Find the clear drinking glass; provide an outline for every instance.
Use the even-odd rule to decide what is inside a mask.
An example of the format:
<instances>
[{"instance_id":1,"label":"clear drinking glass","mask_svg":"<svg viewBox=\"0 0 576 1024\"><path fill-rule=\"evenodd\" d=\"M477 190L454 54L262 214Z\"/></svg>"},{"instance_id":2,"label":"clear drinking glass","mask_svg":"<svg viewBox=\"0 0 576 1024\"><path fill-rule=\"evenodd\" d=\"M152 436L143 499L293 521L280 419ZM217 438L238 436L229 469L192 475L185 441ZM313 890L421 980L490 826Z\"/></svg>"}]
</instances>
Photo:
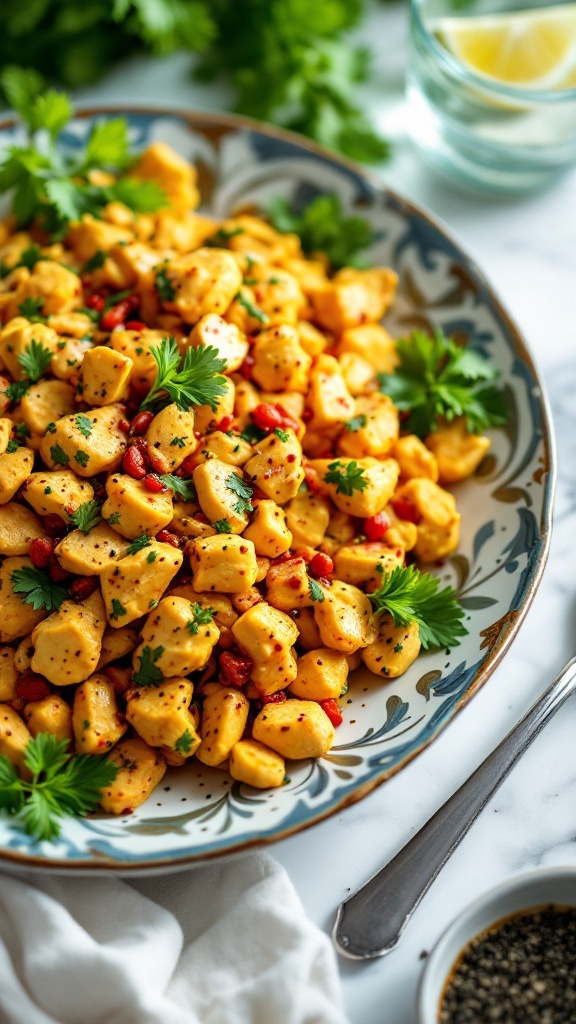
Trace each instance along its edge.
<instances>
[{"instance_id":1,"label":"clear drinking glass","mask_svg":"<svg viewBox=\"0 0 576 1024\"><path fill-rule=\"evenodd\" d=\"M435 34L438 18L459 18L560 5L500 0L473 0L463 6L455 0L411 0L410 53L407 87L408 127L413 140L432 166L461 183L494 193L524 193L546 186L576 161L576 87L544 90L503 84L473 71L444 47Z\"/></svg>"}]
</instances>

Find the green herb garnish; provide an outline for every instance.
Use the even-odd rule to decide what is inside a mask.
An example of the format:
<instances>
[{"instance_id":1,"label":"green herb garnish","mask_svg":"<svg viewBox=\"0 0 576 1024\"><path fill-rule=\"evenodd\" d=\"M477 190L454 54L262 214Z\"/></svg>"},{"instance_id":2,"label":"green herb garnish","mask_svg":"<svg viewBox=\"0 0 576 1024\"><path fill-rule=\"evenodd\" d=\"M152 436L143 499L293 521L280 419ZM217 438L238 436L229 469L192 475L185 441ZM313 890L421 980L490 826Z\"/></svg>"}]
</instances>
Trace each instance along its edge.
<instances>
[{"instance_id":1,"label":"green herb garnish","mask_svg":"<svg viewBox=\"0 0 576 1024\"><path fill-rule=\"evenodd\" d=\"M100 506L96 501L92 500L81 504L70 516L71 523L85 534L102 521L102 517L100 513Z\"/></svg>"},{"instance_id":2,"label":"green herb garnish","mask_svg":"<svg viewBox=\"0 0 576 1024\"><path fill-rule=\"evenodd\" d=\"M31 605L34 611L44 609L50 612L58 610L64 600L68 599L69 593L61 584L54 582L46 571L30 566L25 566L20 569L15 569L10 576L13 590L25 604Z\"/></svg>"},{"instance_id":3,"label":"green herb garnish","mask_svg":"<svg viewBox=\"0 0 576 1024\"><path fill-rule=\"evenodd\" d=\"M139 656L140 666L138 670L133 673L133 680L136 685L141 686L151 685L157 687L163 682L164 678L162 673L155 664L163 654L164 649L161 645L153 649L146 645Z\"/></svg>"},{"instance_id":4,"label":"green herb garnish","mask_svg":"<svg viewBox=\"0 0 576 1024\"><path fill-rule=\"evenodd\" d=\"M238 500L233 507L234 511L240 516L253 511L253 507L251 501L253 490L242 478L232 472L227 478L225 482L227 488L238 496Z\"/></svg>"},{"instance_id":5,"label":"green herb garnish","mask_svg":"<svg viewBox=\"0 0 576 1024\"><path fill-rule=\"evenodd\" d=\"M308 585L311 599L315 602L323 602L325 598L324 592L318 582L308 577Z\"/></svg>"},{"instance_id":6,"label":"green herb garnish","mask_svg":"<svg viewBox=\"0 0 576 1024\"><path fill-rule=\"evenodd\" d=\"M425 649L431 646L452 648L460 642L459 637L466 635L467 631L462 622L465 612L457 600L455 591L449 586L439 591L439 581L437 577L420 571L413 564L405 568L398 566L383 576L381 587L368 595L377 614L388 612L392 617L396 626L407 625L414 622L418 625L420 640Z\"/></svg>"},{"instance_id":7,"label":"green herb garnish","mask_svg":"<svg viewBox=\"0 0 576 1024\"><path fill-rule=\"evenodd\" d=\"M151 540L148 535L144 533L132 540L127 549L127 554L132 555L145 548L151 546Z\"/></svg>"},{"instance_id":8,"label":"green herb garnish","mask_svg":"<svg viewBox=\"0 0 576 1024\"><path fill-rule=\"evenodd\" d=\"M216 410L218 398L227 392L227 379L219 374L226 368L226 361L220 358L217 349L212 346L200 346L196 348L188 348L182 360L174 338L164 338L160 345L150 349L158 368L156 378L148 394L141 405L142 409L153 407L156 411L173 402L183 411L187 411L194 405L207 405Z\"/></svg>"},{"instance_id":9,"label":"green herb garnish","mask_svg":"<svg viewBox=\"0 0 576 1024\"><path fill-rule=\"evenodd\" d=\"M17 823L38 841L51 841L60 835L60 820L67 815L83 816L96 808L103 790L113 782L118 772L118 764L89 754L70 755L68 739L59 740L50 733L40 733L28 741L24 754L24 762L32 776L29 781L19 777L16 767L4 755L0 756L0 809L9 814L17 816Z\"/></svg>"},{"instance_id":10,"label":"green herb garnish","mask_svg":"<svg viewBox=\"0 0 576 1024\"><path fill-rule=\"evenodd\" d=\"M214 608L208 607L204 607L196 603L192 607L193 618L186 623L186 627L192 635L197 635L199 625L208 624L212 621L216 613Z\"/></svg>"},{"instance_id":11,"label":"green herb garnish","mask_svg":"<svg viewBox=\"0 0 576 1024\"><path fill-rule=\"evenodd\" d=\"M24 350L18 357L18 362L26 374L28 379L26 385L28 386L32 383L36 383L44 374L50 365L52 357L52 352L43 344L33 339L26 345Z\"/></svg>"},{"instance_id":12,"label":"green herb garnish","mask_svg":"<svg viewBox=\"0 0 576 1024\"><path fill-rule=\"evenodd\" d=\"M340 198L334 194L318 195L298 214L293 209L288 201L282 197L276 197L269 206L267 212L274 227L281 232L299 234L304 252L310 254L322 251L328 258L332 269L336 270L346 266L365 268L369 263L359 255L373 243L376 237L368 221L360 216L344 217Z\"/></svg>"},{"instance_id":13,"label":"green herb garnish","mask_svg":"<svg viewBox=\"0 0 576 1024\"><path fill-rule=\"evenodd\" d=\"M479 433L490 427L502 425L508 419L508 409L503 391L494 387L492 383L498 376L497 371L482 357L472 350L460 347L438 330L431 336L415 330L410 339L401 339L396 343L400 363L393 374L378 374L380 391L389 396L400 411L408 411L409 415L403 425L404 429L422 438L437 428L440 417L450 420L464 415L468 432Z\"/></svg>"},{"instance_id":14,"label":"green herb garnish","mask_svg":"<svg viewBox=\"0 0 576 1024\"><path fill-rule=\"evenodd\" d=\"M329 464L328 471L325 475L324 479L326 483L335 484L337 492L351 497L355 491L363 492L368 485L368 481L364 478L365 470L357 465L356 461L352 460L345 465L338 460Z\"/></svg>"}]
</instances>

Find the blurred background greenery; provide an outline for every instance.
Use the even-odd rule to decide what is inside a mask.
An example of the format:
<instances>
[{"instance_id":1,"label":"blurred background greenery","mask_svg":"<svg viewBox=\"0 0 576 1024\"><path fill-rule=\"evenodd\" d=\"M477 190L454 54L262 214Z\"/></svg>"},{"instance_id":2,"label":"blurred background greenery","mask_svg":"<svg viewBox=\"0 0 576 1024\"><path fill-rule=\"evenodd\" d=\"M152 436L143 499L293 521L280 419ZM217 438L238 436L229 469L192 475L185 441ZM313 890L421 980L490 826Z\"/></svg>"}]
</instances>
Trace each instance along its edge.
<instances>
[{"instance_id":1,"label":"blurred background greenery","mask_svg":"<svg viewBox=\"0 0 576 1024\"><path fill-rule=\"evenodd\" d=\"M0 67L17 64L38 70L50 81L73 90L99 80L110 66L141 50L162 56L186 49L197 55L190 72L199 80L227 79L233 85L236 111L298 131L357 160L370 163L386 159L389 147L354 100L355 84L370 79L370 50L354 42L350 34L361 23L372 0L82 0L2 0L0 7Z\"/></svg>"}]
</instances>

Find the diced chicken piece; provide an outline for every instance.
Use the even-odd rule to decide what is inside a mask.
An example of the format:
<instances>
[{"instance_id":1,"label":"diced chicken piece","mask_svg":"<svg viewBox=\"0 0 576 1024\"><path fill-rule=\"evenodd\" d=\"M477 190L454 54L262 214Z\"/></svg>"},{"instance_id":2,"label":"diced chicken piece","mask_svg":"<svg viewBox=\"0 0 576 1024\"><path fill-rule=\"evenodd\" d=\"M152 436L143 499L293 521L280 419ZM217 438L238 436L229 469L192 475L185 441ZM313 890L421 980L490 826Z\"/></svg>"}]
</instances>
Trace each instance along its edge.
<instances>
[{"instance_id":1,"label":"diced chicken piece","mask_svg":"<svg viewBox=\"0 0 576 1024\"><path fill-rule=\"evenodd\" d=\"M87 679L95 671L100 655L102 639L106 624L104 604L100 592L96 591L85 600L77 602L65 600L57 611L50 615L33 630L32 639L35 648L31 663L32 670L43 675L55 685L61 686L79 683Z\"/></svg>"}]
</instances>

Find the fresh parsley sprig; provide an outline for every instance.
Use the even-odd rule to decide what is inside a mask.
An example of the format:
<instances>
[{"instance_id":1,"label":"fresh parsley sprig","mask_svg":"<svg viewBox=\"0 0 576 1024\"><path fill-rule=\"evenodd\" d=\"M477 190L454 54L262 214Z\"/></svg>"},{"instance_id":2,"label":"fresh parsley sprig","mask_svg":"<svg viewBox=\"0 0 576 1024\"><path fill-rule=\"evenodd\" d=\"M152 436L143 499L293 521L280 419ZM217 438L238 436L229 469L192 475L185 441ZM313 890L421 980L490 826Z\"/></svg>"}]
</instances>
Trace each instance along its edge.
<instances>
[{"instance_id":1,"label":"fresh parsley sprig","mask_svg":"<svg viewBox=\"0 0 576 1024\"><path fill-rule=\"evenodd\" d=\"M149 646L144 646L139 656L140 666L132 675L133 682L138 686L145 686L150 685L156 687L160 685L164 679L163 674L155 664L164 652L164 648L160 645L153 649Z\"/></svg>"},{"instance_id":2,"label":"fresh parsley sprig","mask_svg":"<svg viewBox=\"0 0 576 1024\"><path fill-rule=\"evenodd\" d=\"M35 299L31 297L27 297L18 307L19 313L32 323L38 323L47 324L47 318L43 314L43 310L45 302L45 298L39 298Z\"/></svg>"},{"instance_id":3,"label":"fresh parsley sprig","mask_svg":"<svg viewBox=\"0 0 576 1024\"><path fill-rule=\"evenodd\" d=\"M27 380L27 386L38 381L46 372L50 365L53 353L43 344L32 338L30 342L26 345L24 350L18 357L18 362L26 374Z\"/></svg>"},{"instance_id":4,"label":"fresh parsley sprig","mask_svg":"<svg viewBox=\"0 0 576 1024\"><path fill-rule=\"evenodd\" d=\"M150 350L158 367L156 378L148 394L142 403L141 409L152 408L156 411L173 402L183 411L188 411L192 405L207 405L216 410L218 398L226 392L227 383L226 378L220 375L226 367L226 361L220 358L217 349L212 346L200 346L196 348L188 348L182 360L174 337L168 337L163 339L160 345Z\"/></svg>"},{"instance_id":5,"label":"fresh parsley sprig","mask_svg":"<svg viewBox=\"0 0 576 1024\"><path fill-rule=\"evenodd\" d=\"M251 500L253 493L252 487L236 474L232 472L227 478L225 482L228 489L238 496L238 500L233 507L234 511L240 516L253 511L253 507Z\"/></svg>"},{"instance_id":6,"label":"fresh parsley sprig","mask_svg":"<svg viewBox=\"0 0 576 1024\"><path fill-rule=\"evenodd\" d=\"M197 635L199 626L205 624L209 624L213 619L216 612L212 607L204 607L197 603L192 604L192 618L186 623L186 627L192 635Z\"/></svg>"},{"instance_id":7,"label":"fresh parsley sprig","mask_svg":"<svg viewBox=\"0 0 576 1024\"><path fill-rule=\"evenodd\" d=\"M388 612L392 617L396 626L407 625L414 622L418 625L420 640L425 649L431 646L450 648L460 643L459 638L468 633L462 622L465 612L457 600L455 591L448 586L439 591L440 580L434 576L411 565L405 568L398 566L389 573L383 574L381 586L368 595L377 614Z\"/></svg>"},{"instance_id":8,"label":"fresh parsley sprig","mask_svg":"<svg viewBox=\"0 0 576 1024\"><path fill-rule=\"evenodd\" d=\"M13 66L4 68L0 80L5 95L26 126L28 137L26 145L10 147L0 167L0 193L12 192L11 210L21 227L37 220L53 238L62 238L70 221L79 219L86 213L98 216L109 202L120 201L137 212L152 212L167 204L167 195L157 183L124 176L111 185L95 185L88 179L92 169L107 169L115 173L123 171L131 161L129 150L127 124L121 117L94 124L84 148L67 155L56 149L56 140L73 115L72 103L65 94L46 88L43 79L35 72Z\"/></svg>"},{"instance_id":9,"label":"fresh parsley sprig","mask_svg":"<svg viewBox=\"0 0 576 1024\"><path fill-rule=\"evenodd\" d=\"M97 501L91 500L80 505L70 516L71 523L85 534L89 533L91 529L103 521L100 512L101 507Z\"/></svg>"},{"instance_id":10,"label":"fresh parsley sprig","mask_svg":"<svg viewBox=\"0 0 576 1024\"><path fill-rule=\"evenodd\" d=\"M336 492L348 496L352 496L355 491L363 492L369 484L365 477L365 470L357 464L356 460L352 460L345 464L338 460L330 463L324 478L325 482L336 486Z\"/></svg>"},{"instance_id":11,"label":"fresh parsley sprig","mask_svg":"<svg viewBox=\"0 0 576 1024\"><path fill-rule=\"evenodd\" d=\"M65 599L69 598L69 593L62 585L53 581L46 571L30 566L25 566L20 569L15 569L10 576L13 590L25 604L30 604L35 612L42 608L50 612L58 610Z\"/></svg>"},{"instance_id":12,"label":"fresh parsley sprig","mask_svg":"<svg viewBox=\"0 0 576 1024\"><path fill-rule=\"evenodd\" d=\"M415 330L409 339L401 339L396 343L400 363L392 374L378 374L380 392L389 396L400 411L410 412L402 427L422 438L437 429L441 416L449 421L460 416L465 416L468 432L479 433L490 427L503 425L509 416L504 392L493 385L499 374L489 363L476 352L457 345L437 329L431 336Z\"/></svg>"},{"instance_id":13,"label":"fresh parsley sprig","mask_svg":"<svg viewBox=\"0 0 576 1024\"><path fill-rule=\"evenodd\" d=\"M342 209L341 201L335 193L318 196L298 213L284 197L277 197L270 203L267 212L274 227L282 233L294 233L300 236L303 250L308 254L322 252L328 257L332 270L337 270L345 266L360 268L366 267L369 263L360 254L372 244L376 237L368 221L360 216L345 216Z\"/></svg>"},{"instance_id":14,"label":"fresh parsley sprig","mask_svg":"<svg viewBox=\"0 0 576 1024\"><path fill-rule=\"evenodd\" d=\"M195 502L197 499L196 491L191 477L185 478L170 474L158 474L159 478L164 485L170 489L182 500L188 502Z\"/></svg>"},{"instance_id":15,"label":"fresh parsley sprig","mask_svg":"<svg viewBox=\"0 0 576 1024\"><path fill-rule=\"evenodd\" d=\"M61 819L67 815L83 816L96 808L103 790L113 782L120 767L113 762L91 755L83 754L71 756L66 738L59 740L50 733L40 733L29 741L24 754L24 762L31 774L31 780L20 779L16 768L4 755L0 756L0 810L17 817L17 824L38 841L51 841L59 836Z\"/></svg>"}]
</instances>

